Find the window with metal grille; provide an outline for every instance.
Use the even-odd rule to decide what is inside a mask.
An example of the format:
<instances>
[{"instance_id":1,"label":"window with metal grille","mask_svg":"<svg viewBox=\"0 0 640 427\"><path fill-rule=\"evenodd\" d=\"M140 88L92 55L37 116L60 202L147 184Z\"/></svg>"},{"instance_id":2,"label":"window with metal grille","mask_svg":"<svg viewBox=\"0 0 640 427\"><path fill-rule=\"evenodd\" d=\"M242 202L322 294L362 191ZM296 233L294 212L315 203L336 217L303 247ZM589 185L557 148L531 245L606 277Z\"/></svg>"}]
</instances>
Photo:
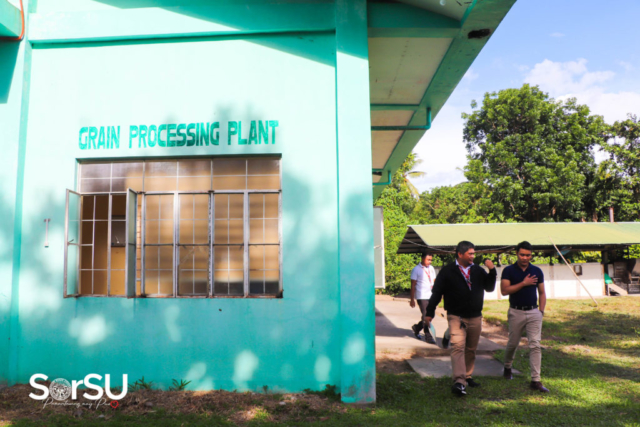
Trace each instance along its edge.
<instances>
[{"instance_id":1,"label":"window with metal grille","mask_svg":"<svg viewBox=\"0 0 640 427\"><path fill-rule=\"evenodd\" d=\"M83 163L79 165L79 192L67 190L67 208L65 258L65 296L174 297L282 297L281 212L281 185L280 160L275 158L217 158L213 159L159 160L101 163Z\"/></svg>"}]
</instances>

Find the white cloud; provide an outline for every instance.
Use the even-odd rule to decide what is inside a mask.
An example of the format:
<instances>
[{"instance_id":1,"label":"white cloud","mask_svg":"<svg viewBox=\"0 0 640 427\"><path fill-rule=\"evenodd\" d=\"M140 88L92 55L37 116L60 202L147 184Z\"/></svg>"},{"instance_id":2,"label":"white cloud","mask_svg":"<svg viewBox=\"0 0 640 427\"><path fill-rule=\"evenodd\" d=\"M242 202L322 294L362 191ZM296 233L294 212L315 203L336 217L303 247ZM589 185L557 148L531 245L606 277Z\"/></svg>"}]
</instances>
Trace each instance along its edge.
<instances>
[{"instance_id":1,"label":"white cloud","mask_svg":"<svg viewBox=\"0 0 640 427\"><path fill-rule=\"evenodd\" d=\"M616 74L612 71L598 71L592 72L587 69L587 59L578 59L577 61L555 62L545 59L544 61L535 65L532 70L525 75L524 81L539 86L553 97L560 100L575 97L579 103L588 105L593 113L604 116L605 120L610 123L617 120L624 120L629 112L637 112L640 106L640 93L627 91L615 92L607 91L606 85Z\"/></svg>"},{"instance_id":2,"label":"white cloud","mask_svg":"<svg viewBox=\"0 0 640 427\"><path fill-rule=\"evenodd\" d=\"M610 71L590 72L587 69L587 59L578 59L577 61L559 62L555 62L545 59L544 61L535 65L531 71L529 71L525 77L525 82L539 85L545 90L551 92L553 96L559 96L568 93L577 93L594 87L600 85L613 77L616 74Z\"/></svg>"},{"instance_id":3,"label":"white cloud","mask_svg":"<svg viewBox=\"0 0 640 427\"><path fill-rule=\"evenodd\" d=\"M619 61L618 64L627 72L633 71L635 68L631 63L624 61Z\"/></svg>"},{"instance_id":4,"label":"white cloud","mask_svg":"<svg viewBox=\"0 0 640 427\"><path fill-rule=\"evenodd\" d=\"M550 33L550 37L560 38L565 36L565 34L559 32L555 32L551 34Z\"/></svg>"},{"instance_id":5,"label":"white cloud","mask_svg":"<svg viewBox=\"0 0 640 427\"><path fill-rule=\"evenodd\" d=\"M463 80L471 81L476 80L479 76L479 74L475 72L474 72L473 68L469 68L468 70L463 77Z\"/></svg>"},{"instance_id":6,"label":"white cloud","mask_svg":"<svg viewBox=\"0 0 640 427\"><path fill-rule=\"evenodd\" d=\"M640 93L632 92L625 92L609 93L605 92L601 89L596 89L585 91L581 93L571 94L558 98L565 99L571 97L577 98L578 102L589 106L592 113L604 116L605 120L609 123L619 120L626 120L628 113L636 113L640 112Z\"/></svg>"}]
</instances>

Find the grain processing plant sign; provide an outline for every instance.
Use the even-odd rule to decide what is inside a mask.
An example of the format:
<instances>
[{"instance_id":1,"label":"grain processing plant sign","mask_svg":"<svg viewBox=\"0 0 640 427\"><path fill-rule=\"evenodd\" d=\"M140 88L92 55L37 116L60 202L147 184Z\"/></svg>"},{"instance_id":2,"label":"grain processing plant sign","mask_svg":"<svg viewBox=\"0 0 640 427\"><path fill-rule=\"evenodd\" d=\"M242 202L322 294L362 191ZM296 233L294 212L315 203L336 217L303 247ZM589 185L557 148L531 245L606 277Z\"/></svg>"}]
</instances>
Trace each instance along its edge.
<instances>
[{"instance_id":1,"label":"grain processing plant sign","mask_svg":"<svg viewBox=\"0 0 640 427\"><path fill-rule=\"evenodd\" d=\"M275 120L256 120L252 121L230 121L226 122L163 124L146 124L130 125L125 134L121 134L121 126L91 126L79 128L79 149L84 150L104 150L119 149L121 144L125 147L132 148L147 148L160 149L168 147L216 146L223 145L261 145L276 144L279 122Z\"/></svg>"}]
</instances>

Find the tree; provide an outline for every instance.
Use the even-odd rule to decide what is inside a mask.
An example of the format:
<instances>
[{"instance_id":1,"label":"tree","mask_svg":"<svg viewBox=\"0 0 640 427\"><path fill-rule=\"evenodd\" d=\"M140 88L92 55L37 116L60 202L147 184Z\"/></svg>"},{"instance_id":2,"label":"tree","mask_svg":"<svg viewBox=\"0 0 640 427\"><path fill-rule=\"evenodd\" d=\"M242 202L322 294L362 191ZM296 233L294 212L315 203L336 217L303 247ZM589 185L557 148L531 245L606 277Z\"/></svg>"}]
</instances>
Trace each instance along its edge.
<instances>
[{"instance_id":1,"label":"tree","mask_svg":"<svg viewBox=\"0 0 640 427\"><path fill-rule=\"evenodd\" d=\"M617 220L640 220L640 121L636 115L629 114L627 120L615 122L611 129L612 140L607 144L602 144L602 149L609 154L610 160L601 163L601 169L605 164L607 173L605 177L609 178L608 186L604 188L603 200L605 209L611 206L615 207Z\"/></svg>"},{"instance_id":2,"label":"tree","mask_svg":"<svg viewBox=\"0 0 640 427\"><path fill-rule=\"evenodd\" d=\"M510 89L485 94L481 108L471 114L462 114L466 121L463 136L469 155L465 175L471 183L487 185L489 197L483 202L485 210L492 213L493 217L500 221L513 220L527 222L581 220L592 217L595 209L594 194L590 185L596 178L596 166L593 153L594 147L602 143L608 129L601 116L590 115L588 106L577 104L575 98L564 101L555 101L537 87L526 84L519 89ZM477 104L473 101L472 108L477 108Z\"/></svg>"},{"instance_id":3,"label":"tree","mask_svg":"<svg viewBox=\"0 0 640 427\"><path fill-rule=\"evenodd\" d=\"M420 197L420 193L418 189L413 184L410 180L410 178L419 178L425 176L426 172L413 170L414 171L407 171L403 173L403 178L406 186L412 196L416 199ZM413 167L420 165L423 161L422 159L418 159L414 154L414 162Z\"/></svg>"},{"instance_id":4,"label":"tree","mask_svg":"<svg viewBox=\"0 0 640 427\"><path fill-rule=\"evenodd\" d=\"M479 185L465 182L452 186L437 187L425 192L420 196L420 200L414 212L415 222L419 224L446 224L495 222L493 215L487 212L483 201L489 190L484 184Z\"/></svg>"}]
</instances>

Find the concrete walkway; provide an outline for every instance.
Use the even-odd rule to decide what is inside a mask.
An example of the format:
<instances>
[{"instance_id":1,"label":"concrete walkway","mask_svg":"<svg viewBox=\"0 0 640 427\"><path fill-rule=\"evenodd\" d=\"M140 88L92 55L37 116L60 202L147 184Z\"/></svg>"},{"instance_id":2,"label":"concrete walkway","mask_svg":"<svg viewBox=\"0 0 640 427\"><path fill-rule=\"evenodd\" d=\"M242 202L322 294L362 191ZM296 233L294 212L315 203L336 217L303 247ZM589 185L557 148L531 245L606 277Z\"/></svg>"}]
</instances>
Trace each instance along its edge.
<instances>
[{"instance_id":1,"label":"concrete walkway","mask_svg":"<svg viewBox=\"0 0 640 427\"><path fill-rule=\"evenodd\" d=\"M417 305L413 310L409 305L409 300L396 300L388 296L376 296L376 350L379 352L399 350L430 349L436 350L440 347L415 338L411 326L418 322L421 315ZM436 332L436 340L440 346L442 337L448 326L444 310L438 309L433 322ZM481 336L478 348L478 352L491 352L504 349L504 347Z\"/></svg>"},{"instance_id":2,"label":"concrete walkway","mask_svg":"<svg viewBox=\"0 0 640 427\"><path fill-rule=\"evenodd\" d=\"M440 347L443 335L448 326L444 310L438 308L433 323L436 333L437 346L415 338L411 326L420 320L420 312L418 307L411 309L408 299L395 299L389 296L378 295L376 299L376 352L381 353L399 353L421 351L423 354L425 350L434 355L412 358L407 361L412 368L422 376L436 377L451 376L451 366L449 356L442 356L443 351ZM502 363L493 358L493 352L497 350L503 350L504 346L498 344L482 336L478 346L475 370L474 374L480 376L502 376ZM514 370L514 374L520 373Z\"/></svg>"}]
</instances>

